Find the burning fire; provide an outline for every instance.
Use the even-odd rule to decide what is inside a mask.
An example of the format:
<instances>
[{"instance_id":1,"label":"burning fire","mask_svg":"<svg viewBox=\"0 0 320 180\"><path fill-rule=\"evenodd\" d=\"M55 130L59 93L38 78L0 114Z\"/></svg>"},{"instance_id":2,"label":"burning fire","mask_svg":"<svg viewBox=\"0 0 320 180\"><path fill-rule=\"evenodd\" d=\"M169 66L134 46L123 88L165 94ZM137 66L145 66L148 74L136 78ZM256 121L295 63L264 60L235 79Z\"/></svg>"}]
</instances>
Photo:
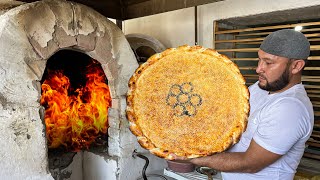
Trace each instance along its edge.
<instances>
[{"instance_id":1,"label":"burning fire","mask_svg":"<svg viewBox=\"0 0 320 180\"><path fill-rule=\"evenodd\" d=\"M107 117L108 115L108 109L111 105L111 99L109 89L106 83L106 77L100 65L97 61L93 60L91 64L86 67L86 85L75 90L71 85L69 78L65 76L61 70L49 71L48 76L42 85L42 95L40 103L45 107L45 119L47 139L49 148L57 148L64 145L68 150L76 151L84 148L88 149L90 145L94 142L97 137L107 133L108 125Z\"/></svg>"}]
</instances>

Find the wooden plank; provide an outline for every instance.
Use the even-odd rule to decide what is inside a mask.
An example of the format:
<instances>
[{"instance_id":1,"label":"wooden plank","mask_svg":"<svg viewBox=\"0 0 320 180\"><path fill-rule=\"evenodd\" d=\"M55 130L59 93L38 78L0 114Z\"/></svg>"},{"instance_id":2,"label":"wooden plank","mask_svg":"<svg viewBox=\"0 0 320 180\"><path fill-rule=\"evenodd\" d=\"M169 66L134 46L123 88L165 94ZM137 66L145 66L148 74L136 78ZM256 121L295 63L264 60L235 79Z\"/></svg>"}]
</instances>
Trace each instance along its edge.
<instances>
[{"instance_id":1,"label":"wooden plank","mask_svg":"<svg viewBox=\"0 0 320 180\"><path fill-rule=\"evenodd\" d=\"M320 105L320 104L315 104L317 103L312 102L313 107L319 107Z\"/></svg>"},{"instance_id":2,"label":"wooden plank","mask_svg":"<svg viewBox=\"0 0 320 180\"><path fill-rule=\"evenodd\" d=\"M258 79L258 75L243 75L245 79L256 79L257 80Z\"/></svg>"},{"instance_id":3,"label":"wooden plank","mask_svg":"<svg viewBox=\"0 0 320 180\"><path fill-rule=\"evenodd\" d=\"M263 42L262 41L258 41L256 42L239 42L235 43L238 45L240 44L253 45L259 45ZM315 41L316 42L320 42L320 38L318 39L318 38L313 40L309 40L311 43L311 41L314 42Z\"/></svg>"},{"instance_id":4,"label":"wooden plank","mask_svg":"<svg viewBox=\"0 0 320 180\"><path fill-rule=\"evenodd\" d=\"M259 60L258 56L257 58L230 58L230 60L235 61L258 61ZM320 60L320 56L311 56L307 59L310 60Z\"/></svg>"},{"instance_id":5,"label":"wooden plank","mask_svg":"<svg viewBox=\"0 0 320 180\"><path fill-rule=\"evenodd\" d=\"M239 67L240 70L255 70L256 68L256 66L242 66L244 67ZM305 67L304 71L305 70L313 70L311 71L316 70L320 70L320 67Z\"/></svg>"},{"instance_id":6,"label":"wooden plank","mask_svg":"<svg viewBox=\"0 0 320 180\"><path fill-rule=\"evenodd\" d=\"M316 116L320 116L320 111L314 111L314 115Z\"/></svg>"},{"instance_id":7,"label":"wooden plank","mask_svg":"<svg viewBox=\"0 0 320 180\"><path fill-rule=\"evenodd\" d=\"M215 49L219 52L256 52L260 49L258 48L241 48L237 49Z\"/></svg>"},{"instance_id":8,"label":"wooden plank","mask_svg":"<svg viewBox=\"0 0 320 180\"><path fill-rule=\"evenodd\" d=\"M313 104L319 104L320 106L320 101L312 101Z\"/></svg>"},{"instance_id":9,"label":"wooden plank","mask_svg":"<svg viewBox=\"0 0 320 180\"><path fill-rule=\"evenodd\" d=\"M304 152L307 153L318 155L320 155L320 148L319 150L311 148L306 148Z\"/></svg>"},{"instance_id":10,"label":"wooden plank","mask_svg":"<svg viewBox=\"0 0 320 180\"><path fill-rule=\"evenodd\" d=\"M250 42L261 41L261 43L264 39L264 37L262 38L254 38L240 39L224 40L216 40L215 43L231 43L246 42ZM320 33L317 33L313 34L305 34L306 37L319 37L320 35Z\"/></svg>"},{"instance_id":11,"label":"wooden plank","mask_svg":"<svg viewBox=\"0 0 320 180\"><path fill-rule=\"evenodd\" d=\"M314 94L308 93L308 95L311 99L311 97L316 98L320 98L320 95L318 94ZM316 104L316 105L320 105L320 104ZM319 100L314 100L317 101Z\"/></svg>"},{"instance_id":12,"label":"wooden plank","mask_svg":"<svg viewBox=\"0 0 320 180\"><path fill-rule=\"evenodd\" d=\"M318 120L315 120L314 125L314 127L320 128L320 120L316 121Z\"/></svg>"},{"instance_id":13,"label":"wooden plank","mask_svg":"<svg viewBox=\"0 0 320 180\"><path fill-rule=\"evenodd\" d=\"M309 97L313 97L320 98L320 95L318 94L312 94L308 93L308 95Z\"/></svg>"},{"instance_id":14,"label":"wooden plank","mask_svg":"<svg viewBox=\"0 0 320 180\"><path fill-rule=\"evenodd\" d=\"M316 177L319 175L320 171L320 166L319 161L315 159L307 158L303 157L300 162L295 175L294 180L320 180Z\"/></svg>"},{"instance_id":15,"label":"wooden plank","mask_svg":"<svg viewBox=\"0 0 320 180\"><path fill-rule=\"evenodd\" d=\"M267 35L273 32L260 32L258 33L253 33L241 34L235 35L236 37L247 36L252 36L263 35ZM299 32L313 32L320 31L320 28L314 28L310 29L303 29Z\"/></svg>"},{"instance_id":16,"label":"wooden plank","mask_svg":"<svg viewBox=\"0 0 320 180\"><path fill-rule=\"evenodd\" d=\"M263 42L261 41L254 41L250 42L234 42L238 45L240 44L253 45L259 45ZM320 38L313 38L309 39L311 38L307 39L310 41L308 42L320 42Z\"/></svg>"},{"instance_id":17,"label":"wooden plank","mask_svg":"<svg viewBox=\"0 0 320 180\"><path fill-rule=\"evenodd\" d=\"M320 104L315 104L313 101L312 104L314 107L319 106L320 106Z\"/></svg>"},{"instance_id":18,"label":"wooden plank","mask_svg":"<svg viewBox=\"0 0 320 180\"><path fill-rule=\"evenodd\" d=\"M320 105L320 102L318 101L312 101L312 104L315 105Z\"/></svg>"},{"instance_id":19,"label":"wooden plank","mask_svg":"<svg viewBox=\"0 0 320 180\"><path fill-rule=\"evenodd\" d=\"M258 77L258 75L256 74L245 74L242 76L249 77Z\"/></svg>"},{"instance_id":20,"label":"wooden plank","mask_svg":"<svg viewBox=\"0 0 320 180\"><path fill-rule=\"evenodd\" d=\"M316 143L320 144L320 141L316 140L312 138L310 138L309 137L308 142L312 143Z\"/></svg>"},{"instance_id":21,"label":"wooden plank","mask_svg":"<svg viewBox=\"0 0 320 180\"><path fill-rule=\"evenodd\" d=\"M315 159L320 160L320 155L313 154L305 152L303 155L305 157L311 158Z\"/></svg>"},{"instance_id":22,"label":"wooden plank","mask_svg":"<svg viewBox=\"0 0 320 180\"><path fill-rule=\"evenodd\" d=\"M319 101L317 101L314 100L312 101L311 102L314 107L319 107L320 106Z\"/></svg>"},{"instance_id":23,"label":"wooden plank","mask_svg":"<svg viewBox=\"0 0 320 180\"><path fill-rule=\"evenodd\" d=\"M302 81L307 82L320 82L320 79L315 79L311 78L311 79L306 78L302 78ZM319 68L319 67L318 66L318 68Z\"/></svg>"},{"instance_id":24,"label":"wooden plank","mask_svg":"<svg viewBox=\"0 0 320 180\"><path fill-rule=\"evenodd\" d=\"M253 36L264 35L268 35L273 32L260 32L258 33L254 33L240 34L235 35L236 37L247 36Z\"/></svg>"},{"instance_id":25,"label":"wooden plank","mask_svg":"<svg viewBox=\"0 0 320 180\"><path fill-rule=\"evenodd\" d=\"M299 32L311 32L320 31L320 28L312 28L308 29L303 29Z\"/></svg>"},{"instance_id":26,"label":"wooden plank","mask_svg":"<svg viewBox=\"0 0 320 180\"><path fill-rule=\"evenodd\" d=\"M309 26L320 25L320 22L311 22L307 23L300 23L284 25L269 26L253 28L238 29L232 30L217 31L216 34L220 34L235 33L242 32L253 31L264 30L273 29L277 29L292 28L299 25L300 26Z\"/></svg>"},{"instance_id":27,"label":"wooden plank","mask_svg":"<svg viewBox=\"0 0 320 180\"><path fill-rule=\"evenodd\" d=\"M309 98L310 97L320 98L320 95L308 94Z\"/></svg>"},{"instance_id":28,"label":"wooden plank","mask_svg":"<svg viewBox=\"0 0 320 180\"><path fill-rule=\"evenodd\" d=\"M308 141L307 140L306 144L312 146L316 147L320 147L320 144Z\"/></svg>"},{"instance_id":29,"label":"wooden plank","mask_svg":"<svg viewBox=\"0 0 320 180\"><path fill-rule=\"evenodd\" d=\"M313 137L320 138L320 131L313 131L311 135L311 137ZM320 144L320 141L319 142Z\"/></svg>"},{"instance_id":30,"label":"wooden plank","mask_svg":"<svg viewBox=\"0 0 320 180\"><path fill-rule=\"evenodd\" d=\"M257 41L259 42L237 42L236 44L240 45L239 44L253 45L259 45L263 42L261 41Z\"/></svg>"},{"instance_id":31,"label":"wooden plank","mask_svg":"<svg viewBox=\"0 0 320 180\"><path fill-rule=\"evenodd\" d=\"M240 48L236 49L215 49L219 52L256 52L260 49L258 48ZM320 45L311 45L310 48L312 50L320 50Z\"/></svg>"},{"instance_id":32,"label":"wooden plank","mask_svg":"<svg viewBox=\"0 0 320 180\"><path fill-rule=\"evenodd\" d=\"M257 41L261 41L265 39L263 38L250 38L246 39L239 39L225 40L216 40L215 43L229 43L234 42L232 43L239 42L246 42Z\"/></svg>"},{"instance_id":33,"label":"wooden plank","mask_svg":"<svg viewBox=\"0 0 320 180\"><path fill-rule=\"evenodd\" d=\"M311 56L307 59L310 60L320 60L320 56Z\"/></svg>"},{"instance_id":34,"label":"wooden plank","mask_svg":"<svg viewBox=\"0 0 320 180\"><path fill-rule=\"evenodd\" d=\"M313 130L312 134L317 135L319 135L320 137L320 130Z\"/></svg>"},{"instance_id":35,"label":"wooden plank","mask_svg":"<svg viewBox=\"0 0 320 180\"><path fill-rule=\"evenodd\" d=\"M235 61L257 61L260 59L258 58L230 58L230 60Z\"/></svg>"},{"instance_id":36,"label":"wooden plank","mask_svg":"<svg viewBox=\"0 0 320 180\"><path fill-rule=\"evenodd\" d=\"M309 93L313 93L318 94L316 93L320 94L320 90L306 90L308 94Z\"/></svg>"},{"instance_id":37,"label":"wooden plank","mask_svg":"<svg viewBox=\"0 0 320 180\"><path fill-rule=\"evenodd\" d=\"M312 39L308 39L308 41L312 41L312 42L316 41L320 41L320 38L310 38Z\"/></svg>"},{"instance_id":38,"label":"wooden plank","mask_svg":"<svg viewBox=\"0 0 320 180\"><path fill-rule=\"evenodd\" d=\"M217 21L214 21L213 26L213 33L214 31L213 37L213 41L215 41L211 44L213 44L213 49L215 49L215 43L214 43L216 40L216 33L218 30L218 25Z\"/></svg>"},{"instance_id":39,"label":"wooden plank","mask_svg":"<svg viewBox=\"0 0 320 180\"><path fill-rule=\"evenodd\" d=\"M307 79L314 78L315 79L320 78L320 76L311 76L303 75L302 78L309 78Z\"/></svg>"},{"instance_id":40,"label":"wooden plank","mask_svg":"<svg viewBox=\"0 0 320 180\"><path fill-rule=\"evenodd\" d=\"M320 89L320 85L304 85L305 88L312 89Z\"/></svg>"},{"instance_id":41,"label":"wooden plank","mask_svg":"<svg viewBox=\"0 0 320 180\"><path fill-rule=\"evenodd\" d=\"M259 45L263 42L262 41L259 41L255 42L236 42L236 44L240 44L253 45ZM318 42L319 41L320 43L320 38L308 38L308 41L311 42Z\"/></svg>"},{"instance_id":42,"label":"wooden plank","mask_svg":"<svg viewBox=\"0 0 320 180\"><path fill-rule=\"evenodd\" d=\"M310 50L319 50L320 45L311 45L310 48Z\"/></svg>"},{"instance_id":43,"label":"wooden plank","mask_svg":"<svg viewBox=\"0 0 320 180\"><path fill-rule=\"evenodd\" d=\"M161 13L186 8L193 7L205 4L217 2L222 0L173 0L140 0L138 1L143 1L143 3L133 3L127 6L123 6L121 10L118 11L123 12L124 12L125 16L125 20L128 19L136 18ZM108 2L111 0L99 0L99 2ZM125 3L127 0L125 1L115 1L117 2L121 2ZM110 11L106 8L104 8L105 11ZM82 0L85 1L89 1L90 3L90 0Z\"/></svg>"},{"instance_id":44,"label":"wooden plank","mask_svg":"<svg viewBox=\"0 0 320 180\"><path fill-rule=\"evenodd\" d=\"M232 49L238 48L236 46L236 43L232 43ZM236 52L232 52L232 54L231 58L235 58L236 56ZM233 35L233 39L236 39L234 33Z\"/></svg>"},{"instance_id":45,"label":"wooden plank","mask_svg":"<svg viewBox=\"0 0 320 180\"><path fill-rule=\"evenodd\" d=\"M254 66L247 66L243 67L239 67L240 70L254 70L257 68Z\"/></svg>"}]
</instances>

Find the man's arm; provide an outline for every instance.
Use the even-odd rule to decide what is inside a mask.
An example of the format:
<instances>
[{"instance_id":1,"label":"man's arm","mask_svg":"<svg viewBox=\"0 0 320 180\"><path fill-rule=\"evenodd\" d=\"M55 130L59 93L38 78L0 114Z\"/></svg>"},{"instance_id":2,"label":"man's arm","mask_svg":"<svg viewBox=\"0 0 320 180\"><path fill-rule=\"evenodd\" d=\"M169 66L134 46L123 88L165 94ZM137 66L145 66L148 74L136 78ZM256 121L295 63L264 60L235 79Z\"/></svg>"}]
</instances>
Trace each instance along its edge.
<instances>
[{"instance_id":1,"label":"man's arm","mask_svg":"<svg viewBox=\"0 0 320 180\"><path fill-rule=\"evenodd\" d=\"M249 147L246 152L231 152L221 153L210 156L192 159L189 161L196 165L209 167L220 171L227 172L238 172L253 173L257 172L261 170L265 167L271 164L277 160L282 156L269 151L265 149L259 145L253 140L252 140Z\"/></svg>"}]
</instances>

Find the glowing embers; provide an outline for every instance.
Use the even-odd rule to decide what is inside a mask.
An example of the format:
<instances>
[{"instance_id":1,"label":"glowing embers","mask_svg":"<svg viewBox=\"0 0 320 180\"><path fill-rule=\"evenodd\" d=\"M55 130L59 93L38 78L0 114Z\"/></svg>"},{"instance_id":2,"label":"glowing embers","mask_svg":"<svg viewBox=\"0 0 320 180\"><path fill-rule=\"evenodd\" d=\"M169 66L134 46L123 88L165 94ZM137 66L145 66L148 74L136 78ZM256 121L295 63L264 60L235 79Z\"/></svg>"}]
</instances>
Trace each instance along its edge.
<instances>
[{"instance_id":1,"label":"glowing embers","mask_svg":"<svg viewBox=\"0 0 320 180\"><path fill-rule=\"evenodd\" d=\"M99 63L95 60L89 59L84 63L80 63L86 66L77 68L77 65L81 62L80 58L73 62L74 66L69 64L69 68L56 68L49 69L50 62L48 62L42 85L42 92L41 103L45 108L45 116L46 132L49 148L65 148L70 151L76 151L82 149L87 149L96 142L96 139L102 136L106 136L108 127L108 109L111 105L111 99L108 85L106 83L106 77ZM72 62L69 58L68 62ZM61 62L57 62L61 66ZM71 71L68 73L67 69ZM68 65L63 66L68 67Z\"/></svg>"}]
</instances>

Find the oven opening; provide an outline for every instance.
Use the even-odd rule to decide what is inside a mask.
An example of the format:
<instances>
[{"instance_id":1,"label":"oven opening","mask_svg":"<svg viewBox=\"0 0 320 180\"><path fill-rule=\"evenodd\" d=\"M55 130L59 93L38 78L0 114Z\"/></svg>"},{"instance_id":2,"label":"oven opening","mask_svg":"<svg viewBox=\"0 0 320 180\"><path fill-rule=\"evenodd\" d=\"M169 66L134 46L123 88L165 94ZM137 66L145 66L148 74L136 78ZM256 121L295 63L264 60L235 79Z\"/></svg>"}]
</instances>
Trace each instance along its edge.
<instances>
[{"instance_id":1,"label":"oven opening","mask_svg":"<svg viewBox=\"0 0 320 180\"><path fill-rule=\"evenodd\" d=\"M106 151L108 142L108 108L111 107L111 97L109 88L107 78L99 62L85 54L80 52L68 50L60 50L48 59L45 71L41 81L41 96L40 103L45 108L44 119L48 150L49 164L49 169L63 168L72 162L72 157L78 152L82 150L93 151ZM64 163L60 159L65 159Z\"/></svg>"}]
</instances>

